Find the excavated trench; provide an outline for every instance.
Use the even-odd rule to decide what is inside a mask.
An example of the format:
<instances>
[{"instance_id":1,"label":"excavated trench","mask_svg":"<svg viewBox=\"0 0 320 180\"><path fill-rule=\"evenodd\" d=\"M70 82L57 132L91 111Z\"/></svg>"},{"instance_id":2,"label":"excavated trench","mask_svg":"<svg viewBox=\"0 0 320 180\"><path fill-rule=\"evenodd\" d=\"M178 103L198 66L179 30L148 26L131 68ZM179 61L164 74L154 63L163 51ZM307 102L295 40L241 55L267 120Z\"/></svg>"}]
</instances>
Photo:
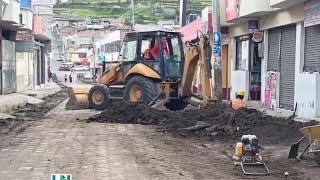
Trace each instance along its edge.
<instances>
[{"instance_id":1,"label":"excavated trench","mask_svg":"<svg viewBox=\"0 0 320 180\"><path fill-rule=\"evenodd\" d=\"M123 123L131 124L154 125L160 130L174 134L197 137L202 139L217 140L221 140L225 142L237 140L244 134L255 134L263 144L290 144L298 139L302 135L297 131L302 127L318 124L318 122L314 121L303 123L288 120L284 118L270 116L254 109L242 109L236 111L224 104L216 104L212 105L206 109L193 109L178 111L158 110L145 105L128 102L116 102L108 109L97 115L93 116L88 119L88 122Z\"/></svg>"}]
</instances>

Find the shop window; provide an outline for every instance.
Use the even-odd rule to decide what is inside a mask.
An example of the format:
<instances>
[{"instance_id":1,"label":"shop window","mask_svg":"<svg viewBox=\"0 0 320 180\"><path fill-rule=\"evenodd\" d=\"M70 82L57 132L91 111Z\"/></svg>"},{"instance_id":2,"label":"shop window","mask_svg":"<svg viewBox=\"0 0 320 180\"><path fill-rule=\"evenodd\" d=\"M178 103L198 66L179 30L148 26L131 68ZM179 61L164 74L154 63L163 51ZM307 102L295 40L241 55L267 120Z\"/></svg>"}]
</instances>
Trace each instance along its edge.
<instances>
[{"instance_id":1,"label":"shop window","mask_svg":"<svg viewBox=\"0 0 320 180\"><path fill-rule=\"evenodd\" d=\"M79 56L79 58L86 58L86 53L80 53Z\"/></svg>"},{"instance_id":2,"label":"shop window","mask_svg":"<svg viewBox=\"0 0 320 180\"><path fill-rule=\"evenodd\" d=\"M241 70L242 64L242 55L241 57L242 53L242 41L238 42L236 42L236 59L235 70Z\"/></svg>"},{"instance_id":3,"label":"shop window","mask_svg":"<svg viewBox=\"0 0 320 180\"><path fill-rule=\"evenodd\" d=\"M305 38L304 63L304 71L307 72L320 72L320 48L319 44L320 40L320 25L316 25L314 26L310 26L305 28Z\"/></svg>"}]
</instances>

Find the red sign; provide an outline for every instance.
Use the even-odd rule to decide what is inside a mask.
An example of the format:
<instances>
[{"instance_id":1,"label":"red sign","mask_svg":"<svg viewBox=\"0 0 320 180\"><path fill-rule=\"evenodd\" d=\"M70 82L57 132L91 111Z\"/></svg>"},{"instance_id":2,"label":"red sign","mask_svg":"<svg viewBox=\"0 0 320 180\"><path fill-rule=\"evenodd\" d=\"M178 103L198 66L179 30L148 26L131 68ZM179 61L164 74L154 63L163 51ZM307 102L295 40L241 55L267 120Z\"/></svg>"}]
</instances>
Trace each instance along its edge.
<instances>
[{"instance_id":1,"label":"red sign","mask_svg":"<svg viewBox=\"0 0 320 180\"><path fill-rule=\"evenodd\" d=\"M258 42L257 43L262 41L263 37L263 33L261 32L257 32L253 33L252 41L253 40L254 42Z\"/></svg>"},{"instance_id":2,"label":"red sign","mask_svg":"<svg viewBox=\"0 0 320 180\"><path fill-rule=\"evenodd\" d=\"M88 58L81 58L81 64L88 64L89 62Z\"/></svg>"},{"instance_id":3,"label":"red sign","mask_svg":"<svg viewBox=\"0 0 320 180\"><path fill-rule=\"evenodd\" d=\"M241 0L225 0L226 14L225 13L226 20L227 22L232 21L238 19L239 15L239 6L238 8L239 2Z\"/></svg>"}]
</instances>

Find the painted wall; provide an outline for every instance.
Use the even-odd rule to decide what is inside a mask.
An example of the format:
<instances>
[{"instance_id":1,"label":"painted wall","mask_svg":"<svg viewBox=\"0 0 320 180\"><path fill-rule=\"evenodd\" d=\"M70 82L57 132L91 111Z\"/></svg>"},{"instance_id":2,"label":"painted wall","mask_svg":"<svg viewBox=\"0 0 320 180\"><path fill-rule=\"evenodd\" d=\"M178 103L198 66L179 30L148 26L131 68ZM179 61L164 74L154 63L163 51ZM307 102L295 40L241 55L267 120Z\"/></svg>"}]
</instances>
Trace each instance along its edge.
<instances>
[{"instance_id":1,"label":"painted wall","mask_svg":"<svg viewBox=\"0 0 320 180\"><path fill-rule=\"evenodd\" d=\"M16 53L16 67L17 85L17 92L20 92L28 90L32 88L33 64L33 60L32 53L22 52L18 52L20 53Z\"/></svg>"},{"instance_id":2,"label":"painted wall","mask_svg":"<svg viewBox=\"0 0 320 180\"><path fill-rule=\"evenodd\" d=\"M301 117L308 118L313 118L320 117L320 90L320 74L311 74L303 72L304 58L304 41L305 43L304 34L305 34L304 30L304 26L302 22L297 24L297 35L296 39L297 43L296 50L296 62L295 90L295 100L298 104L297 111L297 115Z\"/></svg>"},{"instance_id":3,"label":"painted wall","mask_svg":"<svg viewBox=\"0 0 320 180\"><path fill-rule=\"evenodd\" d=\"M246 101L248 98L249 87L248 89L249 82L249 72L247 71L232 71L231 74L232 77L231 82L231 92L230 96L231 100L236 98L236 96L235 95L238 90L244 90L246 92L245 99Z\"/></svg>"},{"instance_id":4,"label":"painted wall","mask_svg":"<svg viewBox=\"0 0 320 180\"><path fill-rule=\"evenodd\" d=\"M283 8L283 9L294 5L297 4L302 3L306 0L270 0L270 6L272 6L274 8Z\"/></svg>"},{"instance_id":5,"label":"painted wall","mask_svg":"<svg viewBox=\"0 0 320 180\"><path fill-rule=\"evenodd\" d=\"M31 10L29 9L21 9L22 19L23 17L22 24L23 22L23 27L27 29L32 30L33 24L33 14Z\"/></svg>"},{"instance_id":6,"label":"painted wall","mask_svg":"<svg viewBox=\"0 0 320 180\"><path fill-rule=\"evenodd\" d=\"M240 5L240 9L239 16L242 17L248 16L251 15L258 14L266 12L273 11L273 10L270 6L270 0L248 0L244 1L241 1Z\"/></svg>"},{"instance_id":7,"label":"painted wall","mask_svg":"<svg viewBox=\"0 0 320 180\"><path fill-rule=\"evenodd\" d=\"M6 7L3 18L1 19L4 21L9 21L14 23L19 24L20 5L20 3L18 1L14 0L10 0L8 5Z\"/></svg>"},{"instance_id":8,"label":"painted wall","mask_svg":"<svg viewBox=\"0 0 320 180\"><path fill-rule=\"evenodd\" d=\"M276 27L282 26L299 22L304 20L304 4L300 4L295 6L294 6L287 9L286 10L276 11L269 14L260 18L260 26L261 30L264 30Z\"/></svg>"},{"instance_id":9,"label":"painted wall","mask_svg":"<svg viewBox=\"0 0 320 180\"><path fill-rule=\"evenodd\" d=\"M289 8L285 10L278 11L274 11L265 16L261 17L260 20L260 29L263 30L269 29L282 26L291 24L303 21L304 19L304 4L300 4ZM248 29L248 21L244 20L242 20L243 22L230 26L229 31L230 37L234 37L249 34Z\"/></svg>"}]
</instances>

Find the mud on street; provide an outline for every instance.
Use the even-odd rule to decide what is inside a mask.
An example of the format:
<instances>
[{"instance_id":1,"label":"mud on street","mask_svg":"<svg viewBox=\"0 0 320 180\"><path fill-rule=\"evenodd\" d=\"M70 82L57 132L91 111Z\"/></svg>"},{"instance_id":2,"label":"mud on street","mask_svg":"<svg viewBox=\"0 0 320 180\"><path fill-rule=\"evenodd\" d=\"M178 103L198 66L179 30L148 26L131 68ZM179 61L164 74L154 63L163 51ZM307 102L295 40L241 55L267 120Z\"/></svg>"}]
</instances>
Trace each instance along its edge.
<instances>
[{"instance_id":1,"label":"mud on street","mask_svg":"<svg viewBox=\"0 0 320 180\"><path fill-rule=\"evenodd\" d=\"M84 180L89 179L117 180L124 179L160 179L200 179L319 179L320 175L319 167L314 161L312 155L306 155L304 161L287 160L289 146L301 137L297 129L306 125L295 122L289 122L284 119L270 117L254 110L244 110L235 112L222 105L217 105L205 110L187 110L179 112L162 111L145 106L129 103L116 103L108 110L101 113L91 110L84 110L66 111L64 108L67 91L64 87L62 92L46 99L45 103L35 106L28 105L12 113L17 117L1 122L0 149L0 179L24 179L30 177L37 179L49 179L52 173L71 173L74 179ZM234 144L239 141L242 134L257 134L262 146L262 155L271 172L271 176L257 177L243 175L239 167L234 166L231 158L234 151ZM283 176L285 172L289 173L288 177ZM318 123L311 121L309 125Z\"/></svg>"}]
</instances>

